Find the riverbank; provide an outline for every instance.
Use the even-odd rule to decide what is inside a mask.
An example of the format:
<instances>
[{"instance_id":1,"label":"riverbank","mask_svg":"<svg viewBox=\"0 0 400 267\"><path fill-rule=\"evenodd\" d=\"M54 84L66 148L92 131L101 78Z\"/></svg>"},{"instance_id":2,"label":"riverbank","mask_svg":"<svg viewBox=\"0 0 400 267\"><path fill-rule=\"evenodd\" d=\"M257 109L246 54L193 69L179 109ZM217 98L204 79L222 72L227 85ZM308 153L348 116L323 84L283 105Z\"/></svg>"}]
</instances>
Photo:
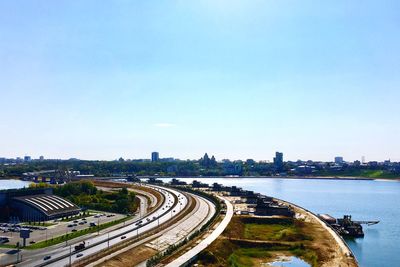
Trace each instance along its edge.
<instances>
[{"instance_id":1,"label":"riverbank","mask_svg":"<svg viewBox=\"0 0 400 267\"><path fill-rule=\"evenodd\" d=\"M279 199L273 200L281 205L290 206L295 213L294 218L281 216L267 216L235 215L222 235L205 250L201 252L196 263L200 266L214 267L221 266L270 266L269 264L283 258L292 261L303 261L302 265L295 266L329 267L334 267L338 266L347 267L356 267L358 264L352 252L341 237L311 212L299 206ZM234 210L243 210L243 204L238 203L239 199L231 198L230 199L234 206ZM241 211L236 214L242 214Z\"/></svg>"},{"instance_id":2,"label":"riverbank","mask_svg":"<svg viewBox=\"0 0 400 267\"><path fill-rule=\"evenodd\" d=\"M197 176L179 177L159 176L155 177L161 179L170 179L174 178L179 179L214 179L218 178L229 179L260 179L258 178L265 179L295 179L318 180L357 180L364 181L362 180L371 181L375 180L390 181L400 181L400 177L396 178L378 178L362 177L340 176L221 176ZM139 179L143 179L154 178L155 176L140 176ZM113 177L112 179L126 179L126 177ZM101 177L95 177L101 179Z\"/></svg>"},{"instance_id":3,"label":"riverbank","mask_svg":"<svg viewBox=\"0 0 400 267\"><path fill-rule=\"evenodd\" d=\"M341 266L358 266L357 261L351 250L348 246L344 239L329 226L315 215L314 213L301 207L297 205L283 200L277 199L277 201L285 205L289 205L293 208L295 212L297 217L302 219L305 222L314 226L312 230L317 231L322 229L326 233L321 233L321 237L318 238L319 242L314 243L314 245L318 245L318 247L326 249L331 254L327 261L320 266L330 267ZM319 243L322 241L322 244Z\"/></svg>"},{"instance_id":4,"label":"riverbank","mask_svg":"<svg viewBox=\"0 0 400 267\"><path fill-rule=\"evenodd\" d=\"M294 179L317 180L339 180L337 181L355 180L364 181L362 180L371 181L377 180L386 181L400 181L400 177L389 178L381 177L374 178L372 177L346 176L221 176L189 176L185 177L165 176L137 176L137 178L142 179L154 178L165 179L170 179L174 178L181 179L213 179L217 178L236 179L241 179L239 178L248 179L255 179L259 178L266 179ZM85 178L88 180L96 179L97 180L126 179L128 178L124 176L119 177L97 177ZM22 177L0 177L0 181L3 180L8 180L23 181Z\"/></svg>"},{"instance_id":5,"label":"riverbank","mask_svg":"<svg viewBox=\"0 0 400 267\"><path fill-rule=\"evenodd\" d=\"M307 266L318 267L354 267L358 266L350 251L346 249L347 247L337 239L321 224L306 212L296 208L297 218L269 217L234 216L228 227L223 234L204 251L200 254L197 262L198 266L210 267L225 266L270 266L269 264L283 258L295 258L300 259L308 264Z\"/></svg>"}]
</instances>

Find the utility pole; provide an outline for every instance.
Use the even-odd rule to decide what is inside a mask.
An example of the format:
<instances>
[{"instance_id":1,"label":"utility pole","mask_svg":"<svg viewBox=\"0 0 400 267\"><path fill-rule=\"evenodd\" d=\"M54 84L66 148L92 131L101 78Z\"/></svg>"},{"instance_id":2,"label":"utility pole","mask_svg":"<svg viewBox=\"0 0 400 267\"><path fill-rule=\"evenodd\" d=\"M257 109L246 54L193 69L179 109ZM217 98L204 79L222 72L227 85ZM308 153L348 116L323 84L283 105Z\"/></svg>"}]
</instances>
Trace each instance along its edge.
<instances>
[{"instance_id":1,"label":"utility pole","mask_svg":"<svg viewBox=\"0 0 400 267\"><path fill-rule=\"evenodd\" d=\"M68 246L68 238L67 237L68 233L66 232L68 232L68 228L66 226L65 240L65 246Z\"/></svg>"},{"instance_id":2,"label":"utility pole","mask_svg":"<svg viewBox=\"0 0 400 267\"><path fill-rule=\"evenodd\" d=\"M100 226L100 217L98 217L98 225L97 226L98 230L98 234L99 236Z\"/></svg>"},{"instance_id":3,"label":"utility pole","mask_svg":"<svg viewBox=\"0 0 400 267\"><path fill-rule=\"evenodd\" d=\"M72 266L72 258L71 260L72 250L71 246L70 244L69 257L69 266Z\"/></svg>"},{"instance_id":4,"label":"utility pole","mask_svg":"<svg viewBox=\"0 0 400 267\"><path fill-rule=\"evenodd\" d=\"M20 244L21 243L17 242L17 260L16 261L18 264L19 260L19 256L20 248L19 250L20 246Z\"/></svg>"}]
</instances>

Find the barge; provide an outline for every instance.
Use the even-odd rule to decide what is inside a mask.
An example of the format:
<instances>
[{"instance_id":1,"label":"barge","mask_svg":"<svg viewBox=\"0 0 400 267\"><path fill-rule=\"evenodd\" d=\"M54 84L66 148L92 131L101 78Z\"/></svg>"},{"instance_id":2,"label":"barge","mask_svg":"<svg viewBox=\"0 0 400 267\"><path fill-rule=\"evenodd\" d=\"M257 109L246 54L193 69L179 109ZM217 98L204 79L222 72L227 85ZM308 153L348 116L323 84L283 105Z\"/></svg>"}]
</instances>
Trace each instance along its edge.
<instances>
[{"instance_id":1,"label":"barge","mask_svg":"<svg viewBox=\"0 0 400 267\"><path fill-rule=\"evenodd\" d=\"M380 222L378 221L353 221L351 215L344 215L343 218L337 219L327 214L318 214L319 218L326 222L328 224L334 229L342 236L347 237L364 237L364 233L363 231L362 224L365 224L369 226L372 225L377 224Z\"/></svg>"}]
</instances>

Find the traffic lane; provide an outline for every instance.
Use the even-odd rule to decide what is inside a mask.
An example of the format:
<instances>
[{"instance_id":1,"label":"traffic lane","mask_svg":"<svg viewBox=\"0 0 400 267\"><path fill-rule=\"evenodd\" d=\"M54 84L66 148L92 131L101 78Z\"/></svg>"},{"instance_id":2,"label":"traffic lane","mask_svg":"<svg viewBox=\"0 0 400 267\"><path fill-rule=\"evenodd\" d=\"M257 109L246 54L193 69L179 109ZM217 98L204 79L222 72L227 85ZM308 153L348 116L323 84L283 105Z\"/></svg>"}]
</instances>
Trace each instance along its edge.
<instances>
[{"instance_id":1,"label":"traffic lane","mask_svg":"<svg viewBox=\"0 0 400 267\"><path fill-rule=\"evenodd\" d=\"M156 206L158 201L157 202L157 198L152 194L148 192L138 189L129 188L128 190L132 191L136 193L137 193L137 197L139 193L140 194L148 197L149 198L151 203L149 203L149 207L152 208Z\"/></svg>"},{"instance_id":2,"label":"traffic lane","mask_svg":"<svg viewBox=\"0 0 400 267\"><path fill-rule=\"evenodd\" d=\"M95 248L99 245L102 249L106 247L101 247L101 244L104 244L104 242L107 242L108 238L108 234L106 235L101 235L86 241L86 245L88 246L94 243L97 243L102 242L102 243L92 248L85 249L85 251L89 251L89 249L91 249ZM110 232L110 238L113 239L117 239L119 238L115 236L119 236L123 233L127 231L131 231L136 230L137 226L133 224L132 224L120 229ZM172 195L172 194L167 191L163 190L162 192L165 197L166 200L161 207L163 209L167 209L172 203L174 199ZM52 258L56 258L66 256L68 256L70 248L69 247L65 247L57 250L52 253ZM165 218L160 218L160 223L164 222ZM139 234L143 231L147 231L147 226L146 226L145 230L139 230ZM94 251L94 252L98 252L100 250L96 249ZM171 211L171 218L173 213L175 212ZM75 244L70 247L77 245ZM58 263L59 261L56 263L60 264L62 263ZM161 211L158 213L162 213ZM147 218L151 216L146 217ZM69 263L69 258L68 261ZM36 265L31 265L34 266Z\"/></svg>"},{"instance_id":3,"label":"traffic lane","mask_svg":"<svg viewBox=\"0 0 400 267\"><path fill-rule=\"evenodd\" d=\"M203 198L196 195L190 194L195 202L196 204L192 211L176 224L167 229L160 237L153 241L149 243L150 247L157 250L161 251L165 249L170 245L175 244L179 242L188 236L192 233L201 228L209 219L215 212L215 208L213 204L209 201Z\"/></svg>"},{"instance_id":4,"label":"traffic lane","mask_svg":"<svg viewBox=\"0 0 400 267\"><path fill-rule=\"evenodd\" d=\"M31 261L43 263L42 262L44 257L49 256L47 255L52 255L52 259L60 256L61 255L69 254L69 250L70 250L69 246L65 246L61 247L58 245L57 249L53 250L53 252L52 253L46 252L38 253ZM91 238L87 239L86 244L89 245L93 243L99 242L102 237L104 240L104 236L108 237L108 233L103 235L103 237L98 236ZM140 215L139 217L134 220L130 221L131 225L141 219ZM141 205L146 211L147 207L147 203L143 205ZM81 242L76 243L75 241L73 245L70 245L73 247ZM120 231L114 230L110 231L113 232L118 232ZM32 254L31 251L26 251L27 253ZM34 266L36 265L31 263L29 266ZM125 229L130 226L129 225L126 227L120 229ZM144 200L142 199L141 203ZM29 255L25 255L28 256L29 258Z\"/></svg>"},{"instance_id":5,"label":"traffic lane","mask_svg":"<svg viewBox=\"0 0 400 267\"><path fill-rule=\"evenodd\" d=\"M219 199L224 201L226 206L227 206L227 211L225 217L213 232L199 243L193 248L181 256L165 266L168 267L182 266L187 263L187 262L198 254L207 247L220 236L225 229L227 227L233 216L233 207L231 203L226 199L219 196L217 196Z\"/></svg>"},{"instance_id":6,"label":"traffic lane","mask_svg":"<svg viewBox=\"0 0 400 267\"><path fill-rule=\"evenodd\" d=\"M56 225L45 227L47 229L41 230L33 230L30 234L30 238L26 240L28 245L42 241L49 240L62 235L69 234L73 232L83 230L89 227L89 223L93 221L93 222L102 224L110 222L116 220L121 219L125 217L125 215L113 213L103 213L106 215L99 218L95 218L92 216L85 219L87 220L79 219L68 222L57 222ZM9 244L13 245L20 241L19 232L15 232L10 235L10 240Z\"/></svg>"},{"instance_id":7,"label":"traffic lane","mask_svg":"<svg viewBox=\"0 0 400 267\"><path fill-rule=\"evenodd\" d=\"M148 231L154 228L158 227L158 225L166 222L176 216L183 209L176 206L175 208L163 215L161 215L164 211L159 211L160 219L150 221L149 223L141 227L137 227L129 233L124 234L125 238L121 239L121 236L115 237L110 236L110 239L106 238L103 242L93 247L88 248L81 252L73 254L69 257L60 260L47 266L63 266L70 263L70 259L72 263L83 257L97 253L102 250L108 247L123 241L123 239L136 237L137 235ZM174 191L179 195L178 200L183 204L181 205L186 206L188 202L187 198L178 192ZM167 200L163 206L168 207L171 202ZM169 194L168 200L173 200L172 194ZM79 254L83 254L78 257L76 256ZM54 257L55 259L58 255Z\"/></svg>"},{"instance_id":8,"label":"traffic lane","mask_svg":"<svg viewBox=\"0 0 400 267\"><path fill-rule=\"evenodd\" d=\"M24 256L24 258L28 258L32 261L42 261L42 259L50 254L48 251L49 247L45 249L43 249L32 251L26 251L21 252ZM69 253L69 247L62 244L58 244L53 246L53 254L61 254ZM75 239L73 246L81 242L85 239L88 240L88 235L84 235L86 236L79 237ZM147 199L145 202L142 196L141 199L141 207L143 211L147 211ZM114 226L107 229L100 231L101 234L110 232L115 230L112 229L116 227L121 227L121 224ZM131 224L136 222L136 221L140 220L141 216L139 215L126 222ZM92 242L96 243L98 239L94 238L95 239L86 243L90 244ZM7 262L12 263L16 258L10 258ZM94 217L94 215L87 218L99 219ZM66 225L72 222L62 222ZM103 220L100 216L100 221ZM112 218L111 217L110 221L114 219ZM62 232L65 233L65 230ZM82 241L75 241L80 240ZM115 216L114 218L115 221ZM67 241L70 242L72 241Z\"/></svg>"}]
</instances>

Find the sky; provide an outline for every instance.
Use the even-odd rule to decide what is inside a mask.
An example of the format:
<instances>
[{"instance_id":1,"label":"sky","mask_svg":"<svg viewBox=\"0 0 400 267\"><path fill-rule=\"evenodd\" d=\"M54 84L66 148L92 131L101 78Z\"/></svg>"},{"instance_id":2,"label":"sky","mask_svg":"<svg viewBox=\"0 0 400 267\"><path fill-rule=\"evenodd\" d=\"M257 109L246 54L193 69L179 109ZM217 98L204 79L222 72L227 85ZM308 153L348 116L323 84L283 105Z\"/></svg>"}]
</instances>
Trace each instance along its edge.
<instances>
[{"instance_id":1,"label":"sky","mask_svg":"<svg viewBox=\"0 0 400 267\"><path fill-rule=\"evenodd\" d=\"M13 157L29 155L33 157L97 159L112 160L118 158L149 158L152 151L160 151L160 157L173 157L183 159L199 159L205 152L218 158L272 160L275 151L282 151L286 160L332 160L336 156L343 156L345 160L387 160L400 161L400 26L400 1L339 0L317 1L222 0L176 1L69 1L27 1L0 1L0 102L2 113L0 127L0 157Z\"/></svg>"}]
</instances>

